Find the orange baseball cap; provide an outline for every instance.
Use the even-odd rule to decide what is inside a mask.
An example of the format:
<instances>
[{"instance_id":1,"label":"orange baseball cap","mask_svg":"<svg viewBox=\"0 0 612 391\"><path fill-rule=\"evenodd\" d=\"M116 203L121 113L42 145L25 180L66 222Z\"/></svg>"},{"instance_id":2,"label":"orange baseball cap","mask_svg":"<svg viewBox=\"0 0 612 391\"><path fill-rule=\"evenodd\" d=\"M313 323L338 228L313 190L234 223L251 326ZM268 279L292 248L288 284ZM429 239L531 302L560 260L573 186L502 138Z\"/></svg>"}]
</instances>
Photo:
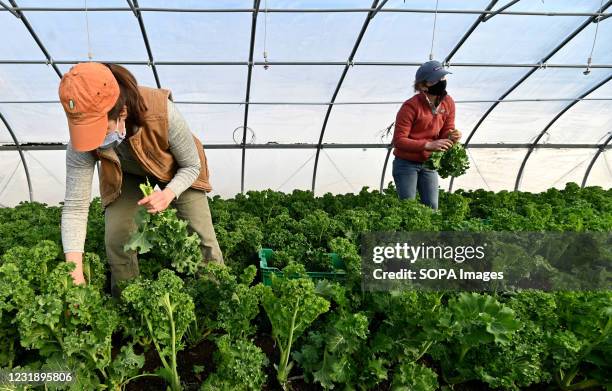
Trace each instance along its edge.
<instances>
[{"instance_id":1,"label":"orange baseball cap","mask_svg":"<svg viewBox=\"0 0 612 391\"><path fill-rule=\"evenodd\" d=\"M99 147L105 138L108 126L107 114L114 106L120 94L120 88L115 78L109 68L103 64L94 62L75 64L62 78L59 88L59 95L61 103L67 116L71 143L74 149L82 152L94 150Z\"/></svg>"}]
</instances>

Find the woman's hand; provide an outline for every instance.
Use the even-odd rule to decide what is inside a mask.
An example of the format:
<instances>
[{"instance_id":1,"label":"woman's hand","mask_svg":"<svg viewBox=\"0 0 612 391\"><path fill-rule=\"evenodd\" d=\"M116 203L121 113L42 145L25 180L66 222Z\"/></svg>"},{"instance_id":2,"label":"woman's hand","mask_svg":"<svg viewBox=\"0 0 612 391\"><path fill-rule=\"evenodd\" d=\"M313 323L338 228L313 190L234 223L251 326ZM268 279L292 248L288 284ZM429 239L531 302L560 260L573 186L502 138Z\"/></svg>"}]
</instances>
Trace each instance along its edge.
<instances>
[{"instance_id":1,"label":"woman's hand","mask_svg":"<svg viewBox=\"0 0 612 391\"><path fill-rule=\"evenodd\" d=\"M434 140L426 143L425 146L425 150L430 151L436 152L439 151L445 151L449 149L453 144L453 141L449 139L437 139L439 140Z\"/></svg>"},{"instance_id":2,"label":"woman's hand","mask_svg":"<svg viewBox=\"0 0 612 391\"><path fill-rule=\"evenodd\" d=\"M86 282L84 276L82 268L81 270L75 270L71 272L71 275L73 279L73 283L76 285L84 285Z\"/></svg>"},{"instance_id":3,"label":"woman's hand","mask_svg":"<svg viewBox=\"0 0 612 391\"><path fill-rule=\"evenodd\" d=\"M85 279L83 274L82 253L74 252L69 252L65 254L66 262L73 262L75 265L75 269L70 273L73 279L74 284L77 285L85 284Z\"/></svg>"},{"instance_id":4,"label":"woman's hand","mask_svg":"<svg viewBox=\"0 0 612 391\"><path fill-rule=\"evenodd\" d=\"M461 139L462 135L462 133L457 129L453 129L449 134L449 138L454 142L456 143L457 142Z\"/></svg>"},{"instance_id":5,"label":"woman's hand","mask_svg":"<svg viewBox=\"0 0 612 391\"><path fill-rule=\"evenodd\" d=\"M156 213L165 210L169 205L175 197L175 195L173 191L167 187L162 191L156 191L152 194L148 196L141 199L137 204L145 207L149 213Z\"/></svg>"}]
</instances>

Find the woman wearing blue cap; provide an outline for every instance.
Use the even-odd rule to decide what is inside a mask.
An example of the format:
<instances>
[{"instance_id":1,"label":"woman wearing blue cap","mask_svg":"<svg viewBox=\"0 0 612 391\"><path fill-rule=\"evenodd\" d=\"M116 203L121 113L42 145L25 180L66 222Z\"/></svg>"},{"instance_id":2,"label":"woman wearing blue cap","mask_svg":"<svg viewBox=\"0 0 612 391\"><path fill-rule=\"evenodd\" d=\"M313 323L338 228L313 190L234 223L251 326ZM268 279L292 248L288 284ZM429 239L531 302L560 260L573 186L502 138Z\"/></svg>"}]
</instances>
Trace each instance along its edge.
<instances>
[{"instance_id":1,"label":"woman wearing blue cap","mask_svg":"<svg viewBox=\"0 0 612 391\"><path fill-rule=\"evenodd\" d=\"M446 90L446 75L452 73L445 70L441 63L437 61L429 61L420 66L416 72L414 88L418 93L404 103L398 113L396 118L393 142L394 150L393 175L399 197L403 199L414 199L418 190L421 202L435 209L438 209L438 175L436 171L425 167L424 163L434 151L445 151L461 138L461 133L455 129L455 103Z\"/></svg>"}]
</instances>

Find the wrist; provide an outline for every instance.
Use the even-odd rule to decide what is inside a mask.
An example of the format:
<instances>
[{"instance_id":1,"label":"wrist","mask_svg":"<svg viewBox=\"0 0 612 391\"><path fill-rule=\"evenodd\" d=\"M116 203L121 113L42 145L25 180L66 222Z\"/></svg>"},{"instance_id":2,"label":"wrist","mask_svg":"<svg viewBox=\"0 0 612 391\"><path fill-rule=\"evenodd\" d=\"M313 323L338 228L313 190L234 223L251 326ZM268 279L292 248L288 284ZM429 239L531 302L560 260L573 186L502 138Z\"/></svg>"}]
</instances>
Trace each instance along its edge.
<instances>
[{"instance_id":1,"label":"wrist","mask_svg":"<svg viewBox=\"0 0 612 391\"><path fill-rule=\"evenodd\" d=\"M75 263L78 267L82 267L83 253L81 252L74 252L70 251L72 252L66 252L65 255L65 259L67 262L71 262Z\"/></svg>"},{"instance_id":2,"label":"wrist","mask_svg":"<svg viewBox=\"0 0 612 391\"><path fill-rule=\"evenodd\" d=\"M175 193L171 188L167 187L163 190L168 200L171 201L175 199L176 198L176 194Z\"/></svg>"}]
</instances>

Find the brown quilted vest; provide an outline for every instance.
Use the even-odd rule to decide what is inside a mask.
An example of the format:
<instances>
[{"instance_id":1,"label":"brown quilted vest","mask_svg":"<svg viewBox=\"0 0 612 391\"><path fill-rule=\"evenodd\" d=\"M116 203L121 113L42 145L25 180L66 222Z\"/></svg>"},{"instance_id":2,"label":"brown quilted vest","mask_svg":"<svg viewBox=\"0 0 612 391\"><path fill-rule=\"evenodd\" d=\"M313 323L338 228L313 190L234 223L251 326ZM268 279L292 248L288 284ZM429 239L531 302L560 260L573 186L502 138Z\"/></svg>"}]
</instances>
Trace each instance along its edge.
<instances>
[{"instance_id":1,"label":"brown quilted vest","mask_svg":"<svg viewBox=\"0 0 612 391\"><path fill-rule=\"evenodd\" d=\"M135 158L143 169L161 182L167 183L173 178L178 168L177 162L169 150L168 135L169 124L168 119L167 102L171 97L171 91L164 89L158 89L139 86L139 90L147 109L144 115L144 126L140 127L128 140ZM113 148L105 149L98 149L93 152L94 156L100 160L100 192L103 206L105 207L114 201L120 194L123 174L118 156ZM194 134L193 138L198 150L201 165L199 176L191 186L193 188L210 192L212 188L209 182L209 173L207 165L207 161L202 144Z\"/></svg>"}]
</instances>

